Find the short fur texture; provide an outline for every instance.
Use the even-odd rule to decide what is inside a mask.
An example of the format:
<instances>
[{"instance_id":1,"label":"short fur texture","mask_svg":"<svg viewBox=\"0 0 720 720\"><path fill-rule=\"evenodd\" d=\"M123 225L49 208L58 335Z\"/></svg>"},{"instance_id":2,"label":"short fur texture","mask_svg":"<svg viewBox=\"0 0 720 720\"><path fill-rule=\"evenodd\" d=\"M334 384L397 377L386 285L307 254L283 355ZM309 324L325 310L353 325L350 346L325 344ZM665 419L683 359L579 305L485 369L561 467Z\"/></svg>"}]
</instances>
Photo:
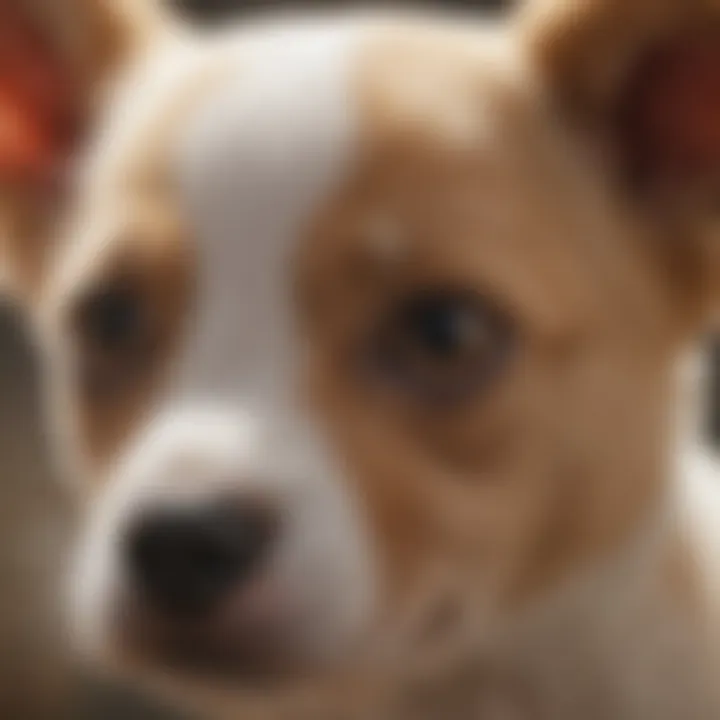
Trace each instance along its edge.
<instances>
[{"instance_id":1,"label":"short fur texture","mask_svg":"<svg viewBox=\"0 0 720 720\"><path fill-rule=\"evenodd\" d=\"M680 113L670 131L652 126L647 109L678 102L676 85L644 64L656 49L669 50L673 68L694 68L684 48L720 39L718 3L682 0L533 2L506 23L470 25L453 18L373 14L257 23L216 38L197 37L137 5L119 17L101 3L61 0L68 13L86 10L118 39L132 37L100 80L82 77L83 97L93 97L71 205L63 206L63 230L49 242L48 226L18 231L24 209L49 209L40 188L9 182L6 272L31 312L43 348L60 450L87 493L87 519L73 590L79 636L88 652L196 707L241 718L254 711L272 718L408 718L706 720L720 715L720 554L718 469L677 421L684 406L679 368L716 318L720 269L716 210L720 149L703 144L705 164L678 164L704 137L696 117ZM147 508L215 497L262 498L289 517L272 560L250 590L241 588L198 643L242 653L248 626L258 629L283 668L268 699L240 672L228 684L175 670L162 627L133 605L119 550L128 523ZM350 362L398 300L439 287L471 292L510 319L515 339L511 359L488 389L449 409L423 405L373 383ZM91 293L121 284L141 299L153 340L136 365L89 345L76 316ZM700 86L701 115L715 117L720 61L712 51L700 55L711 82ZM663 138L638 165L633 155L637 128Z\"/></svg>"}]
</instances>

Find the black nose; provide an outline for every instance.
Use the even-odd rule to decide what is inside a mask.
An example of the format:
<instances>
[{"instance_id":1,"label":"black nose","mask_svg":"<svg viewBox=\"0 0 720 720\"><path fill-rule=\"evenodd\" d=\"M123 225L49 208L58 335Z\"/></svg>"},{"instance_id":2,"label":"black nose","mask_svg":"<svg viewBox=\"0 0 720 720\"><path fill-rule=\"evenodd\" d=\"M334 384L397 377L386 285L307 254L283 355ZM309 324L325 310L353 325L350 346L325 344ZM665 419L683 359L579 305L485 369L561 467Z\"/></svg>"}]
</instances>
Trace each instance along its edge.
<instances>
[{"instance_id":1,"label":"black nose","mask_svg":"<svg viewBox=\"0 0 720 720\"><path fill-rule=\"evenodd\" d=\"M144 516L133 526L127 535L125 555L133 585L150 607L166 615L200 619L212 612L231 591L250 579L265 557L275 534L276 524L273 516L265 507L236 505L158 510Z\"/></svg>"}]
</instances>

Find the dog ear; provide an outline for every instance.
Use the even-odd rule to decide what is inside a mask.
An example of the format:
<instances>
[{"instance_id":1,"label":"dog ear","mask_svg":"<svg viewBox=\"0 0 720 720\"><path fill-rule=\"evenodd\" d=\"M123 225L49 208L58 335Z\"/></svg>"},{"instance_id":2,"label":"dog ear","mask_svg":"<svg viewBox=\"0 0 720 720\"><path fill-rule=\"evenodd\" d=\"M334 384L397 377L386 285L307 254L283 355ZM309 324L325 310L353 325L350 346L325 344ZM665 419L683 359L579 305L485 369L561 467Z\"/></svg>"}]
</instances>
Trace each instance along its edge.
<instances>
[{"instance_id":1,"label":"dog ear","mask_svg":"<svg viewBox=\"0 0 720 720\"><path fill-rule=\"evenodd\" d=\"M533 61L565 116L590 138L605 155L629 196L636 200L663 232L662 262L679 300L697 317L714 319L720 309L720 0L529 0L521 12L521 27Z\"/></svg>"},{"instance_id":2,"label":"dog ear","mask_svg":"<svg viewBox=\"0 0 720 720\"><path fill-rule=\"evenodd\" d=\"M24 294L33 292L39 284L57 216L66 191L67 167L91 126L106 83L118 68L147 43L159 25L160 19L152 0L0 0L0 289Z\"/></svg>"}]
</instances>

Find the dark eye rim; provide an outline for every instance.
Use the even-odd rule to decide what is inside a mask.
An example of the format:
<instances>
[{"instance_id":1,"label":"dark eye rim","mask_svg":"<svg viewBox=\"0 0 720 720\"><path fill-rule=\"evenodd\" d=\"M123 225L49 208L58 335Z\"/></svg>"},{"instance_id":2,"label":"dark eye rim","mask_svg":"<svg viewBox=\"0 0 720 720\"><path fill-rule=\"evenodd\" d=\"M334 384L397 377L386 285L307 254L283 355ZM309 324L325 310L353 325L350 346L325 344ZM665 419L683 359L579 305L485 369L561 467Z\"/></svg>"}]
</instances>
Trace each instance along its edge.
<instances>
[{"instance_id":1,"label":"dark eye rim","mask_svg":"<svg viewBox=\"0 0 720 720\"><path fill-rule=\"evenodd\" d=\"M485 394L504 371L518 344L518 334L511 315L485 295L475 290L444 285L407 292L391 301L381 320L365 338L363 351L359 353L363 375L376 387L408 399L415 404L437 408L452 408L468 404ZM483 322L494 338L489 351L474 367L474 372L446 383L429 386L411 373L404 372L402 361L387 355L387 339L392 333L399 319L415 303L430 304L434 299L446 304L455 302Z\"/></svg>"}]
</instances>

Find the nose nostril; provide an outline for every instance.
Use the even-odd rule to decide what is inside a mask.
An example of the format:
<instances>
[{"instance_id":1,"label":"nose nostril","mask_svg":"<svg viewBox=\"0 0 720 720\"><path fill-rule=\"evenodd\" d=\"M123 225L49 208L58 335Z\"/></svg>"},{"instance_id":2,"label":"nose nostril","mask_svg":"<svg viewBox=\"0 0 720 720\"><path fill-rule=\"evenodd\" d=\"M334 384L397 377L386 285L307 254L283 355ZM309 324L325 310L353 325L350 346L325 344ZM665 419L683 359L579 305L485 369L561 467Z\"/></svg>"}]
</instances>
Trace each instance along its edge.
<instances>
[{"instance_id":1,"label":"nose nostril","mask_svg":"<svg viewBox=\"0 0 720 720\"><path fill-rule=\"evenodd\" d=\"M237 503L191 508L164 509L145 515L133 525L126 537L124 554L133 585L153 608L167 615L200 618L212 611L232 589L249 580L266 556L276 532L276 518L265 508Z\"/></svg>"}]
</instances>

